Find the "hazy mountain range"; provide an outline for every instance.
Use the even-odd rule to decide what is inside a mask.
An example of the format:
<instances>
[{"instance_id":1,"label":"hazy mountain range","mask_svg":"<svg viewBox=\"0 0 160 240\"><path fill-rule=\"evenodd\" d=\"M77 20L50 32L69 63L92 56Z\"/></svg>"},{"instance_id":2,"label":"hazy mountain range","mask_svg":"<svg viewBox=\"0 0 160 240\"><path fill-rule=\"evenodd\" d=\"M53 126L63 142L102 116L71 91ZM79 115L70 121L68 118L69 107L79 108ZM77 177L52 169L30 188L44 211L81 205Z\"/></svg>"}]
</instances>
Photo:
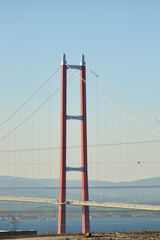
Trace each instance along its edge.
<instances>
[{"instance_id":1,"label":"hazy mountain range","mask_svg":"<svg viewBox=\"0 0 160 240\"><path fill-rule=\"evenodd\" d=\"M129 182L121 182L115 183L107 181L97 181L89 180L89 200L100 201L125 202L152 204L160 204L160 177L155 178L145 179ZM0 176L0 195L13 196L43 197L50 198L59 199L59 179L31 179L18 177L4 176ZM81 181L75 180L67 180L67 199L74 199L78 200L81 199Z\"/></svg>"},{"instance_id":2,"label":"hazy mountain range","mask_svg":"<svg viewBox=\"0 0 160 240\"><path fill-rule=\"evenodd\" d=\"M57 179L32 179L19 177L5 176L0 176L0 187L58 187L59 185L59 180ZM115 183L107 181L100 181L90 180L89 183L89 187L116 187L125 186L133 186L137 187L144 186L160 186L160 177L155 177L157 178L152 178L139 180L128 182L119 182ZM67 186L70 187L80 187L81 185L81 181L77 180L68 180L67 182Z\"/></svg>"}]
</instances>

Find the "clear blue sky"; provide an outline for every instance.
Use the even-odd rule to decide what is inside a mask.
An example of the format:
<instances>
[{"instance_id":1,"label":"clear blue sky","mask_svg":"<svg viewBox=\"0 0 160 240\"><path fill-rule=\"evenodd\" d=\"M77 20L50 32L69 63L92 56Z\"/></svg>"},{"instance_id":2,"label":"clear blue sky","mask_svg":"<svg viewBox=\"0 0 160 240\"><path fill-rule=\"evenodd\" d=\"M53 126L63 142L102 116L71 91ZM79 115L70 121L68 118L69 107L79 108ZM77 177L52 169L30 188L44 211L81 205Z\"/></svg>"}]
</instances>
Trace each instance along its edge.
<instances>
[{"instance_id":1,"label":"clear blue sky","mask_svg":"<svg viewBox=\"0 0 160 240\"><path fill-rule=\"evenodd\" d=\"M95 0L79 1L71 0L67 1L41 0L0 0L0 7L0 78L1 88L0 90L1 102L12 101L16 94L17 99L14 100L16 105L28 96L59 66L63 52L67 53L67 59L69 63L79 63L80 56L83 52L86 56L86 62L91 67L114 86L130 98L151 111L154 104L159 100L160 58L160 2L155 0L136 0L132 1L122 0L107 0L93 1ZM153 111L160 117L158 106Z\"/></svg>"},{"instance_id":2,"label":"clear blue sky","mask_svg":"<svg viewBox=\"0 0 160 240\"><path fill-rule=\"evenodd\" d=\"M159 108L160 100L160 27L160 1L156 0L90 0L83 0L79 1L71 0L66 1L46 0L0 0L0 89L0 119L1 121L13 111L31 95L57 68L60 65L62 53L66 53L68 64L79 64L80 60L80 55L84 52L86 59L86 64L106 80L114 87L134 102L158 118L160 118L160 112Z\"/></svg>"}]
</instances>

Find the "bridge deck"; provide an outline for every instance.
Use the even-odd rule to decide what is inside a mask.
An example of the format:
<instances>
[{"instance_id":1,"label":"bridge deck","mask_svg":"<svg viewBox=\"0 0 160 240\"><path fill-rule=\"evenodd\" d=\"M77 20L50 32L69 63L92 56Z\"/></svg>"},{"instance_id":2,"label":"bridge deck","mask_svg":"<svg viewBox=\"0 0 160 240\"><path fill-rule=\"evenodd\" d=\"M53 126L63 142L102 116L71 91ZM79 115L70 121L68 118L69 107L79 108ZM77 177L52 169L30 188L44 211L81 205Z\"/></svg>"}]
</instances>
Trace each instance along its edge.
<instances>
[{"instance_id":1,"label":"bridge deck","mask_svg":"<svg viewBox=\"0 0 160 240\"><path fill-rule=\"evenodd\" d=\"M145 210L160 211L160 206L149 205L139 204L120 203L110 202L102 202L88 201L84 202L76 200L67 200L67 201L63 203L58 203L60 202L56 199L42 198L38 198L20 197L0 197L0 201L4 201L23 202L27 202L38 203L57 204L59 205L60 204L74 205L81 206L83 205L88 206L98 207L117 208L121 208L134 209Z\"/></svg>"}]
</instances>

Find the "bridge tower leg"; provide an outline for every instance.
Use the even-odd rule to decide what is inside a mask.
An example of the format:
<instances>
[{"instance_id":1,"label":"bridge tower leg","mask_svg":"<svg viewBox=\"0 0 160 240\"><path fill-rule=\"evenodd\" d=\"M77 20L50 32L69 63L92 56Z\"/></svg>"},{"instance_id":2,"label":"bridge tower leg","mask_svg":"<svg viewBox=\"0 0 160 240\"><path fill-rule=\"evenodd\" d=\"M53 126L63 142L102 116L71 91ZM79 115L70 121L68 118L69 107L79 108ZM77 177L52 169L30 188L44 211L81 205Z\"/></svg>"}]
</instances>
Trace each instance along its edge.
<instances>
[{"instance_id":1,"label":"bridge tower leg","mask_svg":"<svg viewBox=\"0 0 160 240\"><path fill-rule=\"evenodd\" d=\"M86 69L84 59L84 55L82 55L80 65L82 66L80 72L80 92L81 110L81 114L82 118L81 125L81 166L83 167L82 176L82 201L87 201L89 200L88 193L88 180L87 161L87 124L86 105ZM85 233L90 232L89 212L89 206L82 206L82 233Z\"/></svg>"},{"instance_id":2,"label":"bridge tower leg","mask_svg":"<svg viewBox=\"0 0 160 240\"><path fill-rule=\"evenodd\" d=\"M65 233L66 231L66 205L64 204L66 200L66 104L67 84L67 69L66 65L65 54L63 54L61 66L61 123L60 150L60 176L59 195L59 203L58 220L58 234Z\"/></svg>"}]
</instances>

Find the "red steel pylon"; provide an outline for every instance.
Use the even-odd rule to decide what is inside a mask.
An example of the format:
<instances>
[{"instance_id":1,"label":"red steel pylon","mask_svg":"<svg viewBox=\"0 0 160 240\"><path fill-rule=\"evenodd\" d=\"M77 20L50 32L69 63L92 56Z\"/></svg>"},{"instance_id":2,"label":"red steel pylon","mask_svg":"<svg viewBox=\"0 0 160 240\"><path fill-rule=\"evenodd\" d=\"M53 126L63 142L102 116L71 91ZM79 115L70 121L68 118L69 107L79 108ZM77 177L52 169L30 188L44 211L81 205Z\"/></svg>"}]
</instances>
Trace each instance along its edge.
<instances>
[{"instance_id":1,"label":"red steel pylon","mask_svg":"<svg viewBox=\"0 0 160 240\"><path fill-rule=\"evenodd\" d=\"M61 129L60 152L60 174L59 197L59 201L58 224L58 234L65 233L66 231L66 171L82 171L82 201L89 201L88 190L88 182L87 159L87 126L86 103L86 69L84 59L84 55L81 56L81 61L80 65L67 65L65 57L65 54L63 54L61 66ZM81 168L76 168L66 167L66 119L76 119L81 120ZM67 70L68 68L72 69L76 69L80 70L80 92L81 112L81 116L68 116L66 113L66 109L67 103L66 105L67 89ZM82 206L82 233L86 233L90 231L89 210L89 206Z\"/></svg>"}]
</instances>

